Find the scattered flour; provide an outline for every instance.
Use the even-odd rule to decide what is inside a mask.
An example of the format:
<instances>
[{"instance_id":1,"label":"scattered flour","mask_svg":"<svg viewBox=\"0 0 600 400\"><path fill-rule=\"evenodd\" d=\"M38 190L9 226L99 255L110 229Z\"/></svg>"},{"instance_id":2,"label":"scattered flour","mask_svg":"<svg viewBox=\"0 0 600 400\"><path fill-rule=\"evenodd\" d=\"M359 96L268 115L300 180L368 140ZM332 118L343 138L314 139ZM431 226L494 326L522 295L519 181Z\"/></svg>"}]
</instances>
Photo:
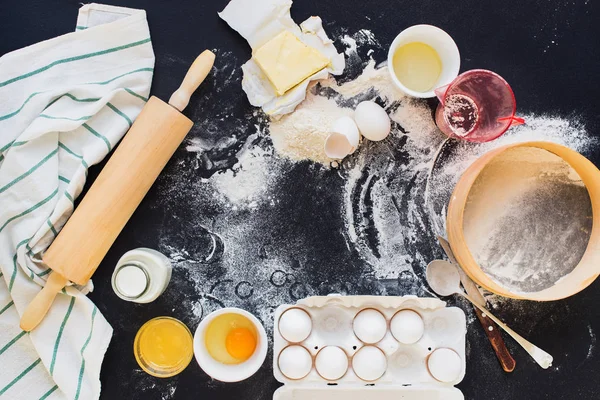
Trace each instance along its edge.
<instances>
[{"instance_id":1,"label":"scattered flour","mask_svg":"<svg viewBox=\"0 0 600 400\"><path fill-rule=\"evenodd\" d=\"M341 115L352 115L352 110L360 101L371 100L379 102L388 112L394 123L391 136L381 143L364 141L356 153L341 162L339 174L345 179L344 192L344 214L346 222L348 248L353 250L371 266L374 276L380 279L395 279L402 271L420 271L433 256L433 251L426 246L434 239L433 233L445 233L445 212L450 193L461 174L477 157L498 146L512 142L532 140L548 140L560 143L581 151L591 144L592 140L577 122L557 117L526 115L526 125L510 129L508 134L491 143L477 144L448 140L435 126L430 106L425 101L409 98L395 87L384 65L377 66L371 58L355 79L339 84L333 78L312 86L305 100L294 113L279 120L270 122L270 133L275 150L280 154L293 160L307 159L327 165L332 161L324 155L323 146L330 125ZM371 32L362 30L351 36L346 34L341 40L347 47L345 52L349 59L357 57L360 46L378 46L377 41ZM514 267L514 263L507 263L507 270Z\"/></svg>"},{"instance_id":2,"label":"scattered flour","mask_svg":"<svg viewBox=\"0 0 600 400\"><path fill-rule=\"evenodd\" d=\"M307 159L325 164L329 164L332 160L327 157L324 151L325 140L330 133L329 129L335 120L343 116L353 116L353 110L339 107L334 100L326 97L314 95L309 93L306 100L297 107L295 111L270 124L270 133L275 150L280 154L294 160L300 160Z\"/></svg>"},{"instance_id":3,"label":"scattered flour","mask_svg":"<svg viewBox=\"0 0 600 400\"><path fill-rule=\"evenodd\" d=\"M494 149L508 144L531 141L548 141L564 145L585 155L600 144L598 139L588 134L583 124L575 118L571 119L551 115L523 114L526 124L510 128L502 137L491 142L478 144L451 140L443 141L437 150L437 155L428 180L426 198L430 217L436 234L445 235L446 229L446 207L449 201L453 190L463 172L480 156Z\"/></svg>"},{"instance_id":4,"label":"scattered flour","mask_svg":"<svg viewBox=\"0 0 600 400\"><path fill-rule=\"evenodd\" d=\"M588 324L588 330L590 338L590 343L588 348L587 359L591 358L594 352L597 342L597 337L595 333L592 328L591 324Z\"/></svg>"},{"instance_id":5,"label":"scattered flour","mask_svg":"<svg viewBox=\"0 0 600 400\"><path fill-rule=\"evenodd\" d=\"M275 307L310 295L337 292L345 294L429 294L424 279L424 269L428 262L441 256L434 234L444 231L445 208L454 185L464 170L481 154L506 143L531 140L551 140L581 151L594 144L583 127L575 121L553 116L524 115L528 124L513 128L497 141L481 145L449 140L435 127L429 103L407 97L392 84L387 69L364 57L373 48L381 49L372 34L362 32L342 38L348 57L348 75L338 80L329 79L312 86L305 100L293 114L272 122L259 112L235 113L233 106L210 110L217 118L206 118L209 96L198 108L198 122L188 142L187 152L161 179L160 209L164 211L159 249L170 256L174 264L172 291L164 293L190 312L184 319L194 327L206 313L224 306L242 307L258 315L268 330L272 329L271 316ZM373 100L384 107L393 121L391 135L382 142L364 141L357 151L330 170L322 146L329 124L341 115L351 115L355 106L363 100ZM327 246L315 242L315 229L327 230L332 240ZM332 215L327 221L341 224L323 228L314 228L325 215ZM327 201L310 197L315 189L328 195ZM234 74L227 84L238 86L240 77ZM230 77L231 69L224 68L219 74ZM332 186L326 191L320 188L324 181ZM303 208L311 200L315 205ZM344 247L335 247L341 239ZM311 159L314 163L298 162Z\"/></svg>"},{"instance_id":6,"label":"scattered flour","mask_svg":"<svg viewBox=\"0 0 600 400\"><path fill-rule=\"evenodd\" d=\"M274 161L270 152L259 147L249 149L245 149L239 156L238 161L234 166L229 169L219 172L213 176L213 183L219 192L225 196L234 207L246 207L255 209L260 201L274 202L273 198L269 195L271 189L270 184L272 180L277 178L280 164Z\"/></svg>"},{"instance_id":7,"label":"scattered flour","mask_svg":"<svg viewBox=\"0 0 600 400\"><path fill-rule=\"evenodd\" d=\"M277 121L270 121L259 110L249 110L240 87L241 75L239 61L229 53L219 54L214 79L208 80L188 112L196 123L186 142L186 149L179 152L157 182L158 196L153 200L160 232L157 249L171 258L174 267L171 285L159 300L172 309L173 315L194 328L208 312L227 306L241 307L257 315L270 334L273 326L272 315L275 307L312 295L327 293L430 296L423 275L428 262L441 256L434 234L445 232L445 208L455 184L464 170L480 155L498 146L517 141L546 140L560 143L583 153L597 144L576 120L544 115L525 115L526 125L515 127L495 142L479 145L449 140L436 128L428 102L407 97L393 86L386 70L369 58L375 48L380 54L382 47L370 31L363 30L339 39L347 56L347 74L336 81L331 79L312 86L306 100L295 113ZM351 115L354 107L363 100L374 100L385 108L393 120L392 133L386 140L377 143L365 141L357 151L330 171L322 146L329 124L342 115ZM134 373L147 394L157 397L172 397L177 384L176 377L157 393L153 383L141 370ZM226 105L214 101L214 92L238 90L240 99ZM511 311L510 300L492 298L494 306ZM518 321L531 307L528 303L523 312L515 311L513 318L527 328L531 321ZM325 230L329 238L315 240L315 230ZM327 200L309 197L319 189ZM590 328L592 354L597 339ZM315 229L323 219L333 225ZM332 185L325 190L320 188L325 182ZM315 162L295 162L304 158ZM312 207L302 207L312 201Z\"/></svg>"}]
</instances>

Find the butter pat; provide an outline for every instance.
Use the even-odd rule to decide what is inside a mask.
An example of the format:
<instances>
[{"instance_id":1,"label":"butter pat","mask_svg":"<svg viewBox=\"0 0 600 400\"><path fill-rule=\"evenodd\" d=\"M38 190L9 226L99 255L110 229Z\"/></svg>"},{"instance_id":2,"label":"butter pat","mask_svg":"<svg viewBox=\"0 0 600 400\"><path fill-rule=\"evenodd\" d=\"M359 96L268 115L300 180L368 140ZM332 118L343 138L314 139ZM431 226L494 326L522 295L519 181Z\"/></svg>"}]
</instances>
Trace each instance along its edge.
<instances>
[{"instance_id":1,"label":"butter pat","mask_svg":"<svg viewBox=\"0 0 600 400\"><path fill-rule=\"evenodd\" d=\"M317 50L303 43L293 34L288 31L283 31L255 51L253 57L255 61L268 78L278 95L282 95L315 73L323 69L329 65L330 60Z\"/></svg>"}]
</instances>

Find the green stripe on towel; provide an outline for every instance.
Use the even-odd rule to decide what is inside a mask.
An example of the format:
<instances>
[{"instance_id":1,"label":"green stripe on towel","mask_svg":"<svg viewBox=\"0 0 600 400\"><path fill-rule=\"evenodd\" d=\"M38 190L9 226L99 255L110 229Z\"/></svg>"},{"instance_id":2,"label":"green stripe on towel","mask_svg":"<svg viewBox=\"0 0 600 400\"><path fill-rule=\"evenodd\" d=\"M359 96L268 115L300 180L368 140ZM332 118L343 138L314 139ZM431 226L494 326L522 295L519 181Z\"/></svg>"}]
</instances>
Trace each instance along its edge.
<instances>
[{"instance_id":1,"label":"green stripe on towel","mask_svg":"<svg viewBox=\"0 0 600 400\"><path fill-rule=\"evenodd\" d=\"M44 271L38 274L36 274L40 277L42 277L50 273L52 270L53 269L49 268Z\"/></svg>"},{"instance_id":2,"label":"green stripe on towel","mask_svg":"<svg viewBox=\"0 0 600 400\"><path fill-rule=\"evenodd\" d=\"M67 97L77 102L95 102L101 100L101 97L95 98L79 98L69 93L65 93L56 98L49 103L44 109L45 110L47 109L63 97ZM39 94L44 93L48 91L43 91L41 92L35 92L30 95L23 103L18 109L10 113L0 116L0 121L10 118L20 113L20 112L32 98ZM138 95L133 93L131 94Z\"/></svg>"},{"instance_id":3,"label":"green stripe on towel","mask_svg":"<svg viewBox=\"0 0 600 400\"><path fill-rule=\"evenodd\" d=\"M95 136L103 140L107 146L109 153L112 149L111 145L108 139L104 136L96 131L87 124L83 122L82 126Z\"/></svg>"},{"instance_id":4,"label":"green stripe on towel","mask_svg":"<svg viewBox=\"0 0 600 400\"><path fill-rule=\"evenodd\" d=\"M52 101L44 108L44 110L48 108L63 97L67 97L77 102L94 102L102 99L100 98L83 98L81 99L69 93L65 93ZM149 72L153 72L153 68L140 68L142 69L137 69L102 82L96 82L86 83L83 85L90 84L105 85L115 80L120 78L134 73L147 71ZM10 118L20 113L20 112L31 99L37 95L47 91L43 91L41 92L35 92L30 95L18 109L12 112L2 116L0 116L0 121ZM127 88L123 88L128 92L133 95L145 101L149 100Z\"/></svg>"},{"instance_id":5,"label":"green stripe on towel","mask_svg":"<svg viewBox=\"0 0 600 400\"><path fill-rule=\"evenodd\" d=\"M56 149L51 152L35 165L32 167L26 172L4 186L0 188L0 193L2 193L12 186L31 174L32 173L38 168L45 163L58 152L58 149Z\"/></svg>"},{"instance_id":6,"label":"green stripe on towel","mask_svg":"<svg viewBox=\"0 0 600 400\"><path fill-rule=\"evenodd\" d=\"M66 94L61 95L49 103L44 109L45 110L47 109L64 97L67 97L77 102L94 102L99 100L102 98L88 98L80 99L76 97L69 93L64 93Z\"/></svg>"},{"instance_id":7,"label":"green stripe on towel","mask_svg":"<svg viewBox=\"0 0 600 400\"><path fill-rule=\"evenodd\" d=\"M13 259L13 271L9 284L9 293L10 291L11 293L17 273L18 268L17 263L17 261L18 249L25 244L27 244L26 248L27 246L28 248L28 242L33 238L31 237L26 239L25 239L18 243L16 247L15 253ZM33 273L31 269L29 270Z\"/></svg>"},{"instance_id":8,"label":"green stripe on towel","mask_svg":"<svg viewBox=\"0 0 600 400\"><path fill-rule=\"evenodd\" d=\"M30 72L5 81L0 83L0 87L3 87L18 81L35 75L45 71L57 65L89 58L122 50L141 45L148 43L152 39L148 38L146 39L134 42L124 45L115 47L100 51L85 54L78 56L71 57L57 60L45 66Z\"/></svg>"},{"instance_id":9,"label":"green stripe on towel","mask_svg":"<svg viewBox=\"0 0 600 400\"><path fill-rule=\"evenodd\" d=\"M50 367L50 373L53 377L54 368L57 354L64 328L68 320L72 310L75 301L75 297L71 297L71 300L67 311L61 325L55 342L52 359Z\"/></svg>"},{"instance_id":10,"label":"green stripe on towel","mask_svg":"<svg viewBox=\"0 0 600 400\"><path fill-rule=\"evenodd\" d=\"M77 154L61 142L58 142L58 146L73 156L82 160L83 158L82 156Z\"/></svg>"},{"instance_id":11,"label":"green stripe on towel","mask_svg":"<svg viewBox=\"0 0 600 400\"><path fill-rule=\"evenodd\" d=\"M85 173L86 177L88 176L88 172L89 166L82 156L77 154L74 152L61 142L58 142L58 146L73 156L81 160L82 165L85 167Z\"/></svg>"},{"instance_id":12,"label":"green stripe on towel","mask_svg":"<svg viewBox=\"0 0 600 400\"><path fill-rule=\"evenodd\" d=\"M97 308L94 304L94 308L92 314L91 321L91 325L89 334L80 352L82 359L81 365L78 378L78 383L75 398L75 400L79 399L82 381L83 376L85 369L85 361L84 352L90 341L93 333L94 322L97 311Z\"/></svg>"},{"instance_id":13,"label":"green stripe on towel","mask_svg":"<svg viewBox=\"0 0 600 400\"><path fill-rule=\"evenodd\" d=\"M51 116L46 114L40 114L38 117L47 119L60 120L79 121L84 120L88 120L92 118L92 116L83 116L78 118L62 117Z\"/></svg>"},{"instance_id":14,"label":"green stripe on towel","mask_svg":"<svg viewBox=\"0 0 600 400\"><path fill-rule=\"evenodd\" d=\"M41 397L40 398L39 400L44 400L54 392L59 387L56 385L53 387Z\"/></svg>"},{"instance_id":15,"label":"green stripe on towel","mask_svg":"<svg viewBox=\"0 0 600 400\"><path fill-rule=\"evenodd\" d=\"M90 84L105 85L114 81L120 78L134 73L147 71L148 72L153 72L155 68L148 67L144 67L146 68L142 68L131 71L110 79L106 81L94 82L90 82L86 84Z\"/></svg>"},{"instance_id":16,"label":"green stripe on towel","mask_svg":"<svg viewBox=\"0 0 600 400\"><path fill-rule=\"evenodd\" d=\"M54 235L55 236L59 235L58 234L56 230L53 225L49 219L46 220L48 221L46 221L51 230Z\"/></svg>"},{"instance_id":17,"label":"green stripe on towel","mask_svg":"<svg viewBox=\"0 0 600 400\"><path fill-rule=\"evenodd\" d=\"M68 200L69 199L71 203L73 203L74 206L74 200L72 196L67 192L63 193L65 194L65 198L66 196Z\"/></svg>"},{"instance_id":18,"label":"green stripe on towel","mask_svg":"<svg viewBox=\"0 0 600 400\"><path fill-rule=\"evenodd\" d=\"M80 99L69 93L65 93L63 96L67 97L75 101L80 102L95 102L100 100L102 98L86 98Z\"/></svg>"},{"instance_id":19,"label":"green stripe on towel","mask_svg":"<svg viewBox=\"0 0 600 400\"><path fill-rule=\"evenodd\" d=\"M120 116L124 118L127 122L129 126L130 128L132 124L132 123L131 119L125 114L112 104L113 103L108 102L106 105L112 110Z\"/></svg>"},{"instance_id":20,"label":"green stripe on towel","mask_svg":"<svg viewBox=\"0 0 600 400\"><path fill-rule=\"evenodd\" d=\"M148 98L138 94L132 90L128 88L123 88L125 91L134 96L146 102L148 101Z\"/></svg>"},{"instance_id":21,"label":"green stripe on towel","mask_svg":"<svg viewBox=\"0 0 600 400\"><path fill-rule=\"evenodd\" d=\"M49 195L49 196L33 206L19 214L15 215L7 220L0 228L0 232L11 222L19 218L24 216L40 207L52 199L58 193L58 189L59 188L55 189L53 193Z\"/></svg>"},{"instance_id":22,"label":"green stripe on towel","mask_svg":"<svg viewBox=\"0 0 600 400\"><path fill-rule=\"evenodd\" d=\"M0 355L2 354L16 342L28 332L23 331L20 333L3 347L1 348L0 349Z\"/></svg>"},{"instance_id":23,"label":"green stripe on towel","mask_svg":"<svg viewBox=\"0 0 600 400\"><path fill-rule=\"evenodd\" d=\"M0 153L2 153L6 150L12 147L15 147L23 145L27 143L27 141L14 141L15 140L12 141L0 149ZM4 160L4 155L0 154L0 162L3 158Z\"/></svg>"},{"instance_id":24,"label":"green stripe on towel","mask_svg":"<svg viewBox=\"0 0 600 400\"><path fill-rule=\"evenodd\" d=\"M11 300L8 304L1 309L0 310L0 316L3 313L13 305L14 305L14 302L12 301Z\"/></svg>"},{"instance_id":25,"label":"green stripe on towel","mask_svg":"<svg viewBox=\"0 0 600 400\"><path fill-rule=\"evenodd\" d=\"M37 360L28 367L12 381L1 390L0 391L0 396L1 396L16 383L28 373L37 365L42 361L39 357Z\"/></svg>"},{"instance_id":26,"label":"green stripe on towel","mask_svg":"<svg viewBox=\"0 0 600 400\"><path fill-rule=\"evenodd\" d=\"M13 112L7 114L2 116L0 116L0 121L10 118L13 116L18 114L33 97L39 94L44 93L42 92L34 92L28 97L18 109Z\"/></svg>"}]
</instances>

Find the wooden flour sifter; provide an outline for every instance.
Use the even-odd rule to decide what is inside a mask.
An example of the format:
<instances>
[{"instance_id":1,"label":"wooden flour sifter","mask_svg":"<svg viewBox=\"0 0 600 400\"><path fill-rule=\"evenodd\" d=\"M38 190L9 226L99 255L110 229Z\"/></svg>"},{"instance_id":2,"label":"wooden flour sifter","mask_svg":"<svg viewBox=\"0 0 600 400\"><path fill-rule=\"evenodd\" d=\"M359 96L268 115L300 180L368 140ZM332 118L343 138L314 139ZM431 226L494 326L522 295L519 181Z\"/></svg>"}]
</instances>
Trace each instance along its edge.
<instances>
[{"instance_id":1,"label":"wooden flour sifter","mask_svg":"<svg viewBox=\"0 0 600 400\"><path fill-rule=\"evenodd\" d=\"M191 95L207 76L213 66L215 55L207 50L198 56L188 71L179 89L173 93L168 104L153 96L149 100L128 132L66 224L42 258L44 263L52 269L45 286L28 306L21 318L21 328L25 331L31 331L40 323L48 311L57 293L70 281L83 286L90 278L127 222L183 139L193 126L193 122L181 113L188 103Z\"/></svg>"}]
</instances>

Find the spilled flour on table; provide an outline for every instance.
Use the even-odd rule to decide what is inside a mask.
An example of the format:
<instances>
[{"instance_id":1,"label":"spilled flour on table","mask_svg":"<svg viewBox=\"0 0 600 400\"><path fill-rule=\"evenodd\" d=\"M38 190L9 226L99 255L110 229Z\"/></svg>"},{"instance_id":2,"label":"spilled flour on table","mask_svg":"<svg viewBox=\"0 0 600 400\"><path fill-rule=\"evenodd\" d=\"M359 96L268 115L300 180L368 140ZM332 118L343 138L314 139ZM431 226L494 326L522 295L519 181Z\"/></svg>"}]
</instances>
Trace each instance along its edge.
<instances>
[{"instance_id":1,"label":"spilled flour on table","mask_svg":"<svg viewBox=\"0 0 600 400\"><path fill-rule=\"evenodd\" d=\"M164 294L190 312L182 319L194 327L208 313L224 306L242 307L254 313L263 321L268 332L272 331L272 313L279 304L294 302L309 295L334 293L350 294L431 295L424 281L424 269L428 262L442 255L434 234L444 231L446 205L454 185L467 166L483 153L506 143L531 140L551 140L581 151L595 143L577 121L554 116L525 115L528 124L514 128L495 142L480 145L449 140L435 127L429 103L406 96L393 85L386 69L364 55L381 46L371 34L362 31L340 39L347 55L348 71L340 80L328 79L312 86L305 100L294 113L275 121L269 121L260 111L238 112L226 107L212 110L209 96L201 105L195 130L187 142L187 150L161 178L161 194L157 208L164 211L159 249L173 260L174 268L172 289ZM338 169L332 169L322 151L322 144L332 121L343 115L352 115L354 107L363 100L373 100L385 108L392 120L392 134L382 142L363 141L356 152L342 161ZM239 85L239 79L231 79L227 85ZM219 118L208 118L213 110ZM230 71L226 69L219 73L229 76Z\"/></svg>"},{"instance_id":2,"label":"spilled flour on table","mask_svg":"<svg viewBox=\"0 0 600 400\"><path fill-rule=\"evenodd\" d=\"M324 152L324 146L325 140L330 133L329 128L335 120L343 116L353 116L352 109L339 107L334 100L319 96L309 94L303 103L298 106L295 111L270 124L270 133L275 150L280 154L293 160L302 160L307 159L324 164L331 162Z\"/></svg>"}]
</instances>

